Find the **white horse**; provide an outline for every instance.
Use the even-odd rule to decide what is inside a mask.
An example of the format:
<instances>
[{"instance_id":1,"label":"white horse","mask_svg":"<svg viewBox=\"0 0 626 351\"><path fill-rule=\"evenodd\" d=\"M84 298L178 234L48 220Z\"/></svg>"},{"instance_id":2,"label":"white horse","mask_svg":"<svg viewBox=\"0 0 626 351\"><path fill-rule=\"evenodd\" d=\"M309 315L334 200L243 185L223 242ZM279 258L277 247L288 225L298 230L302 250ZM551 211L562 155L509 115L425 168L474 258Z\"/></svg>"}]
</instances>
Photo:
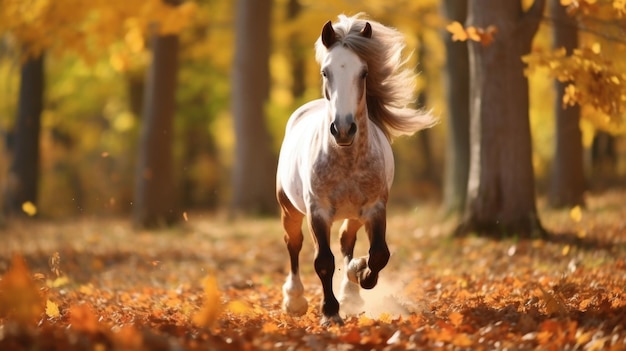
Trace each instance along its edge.
<instances>
[{"instance_id":1,"label":"white horse","mask_svg":"<svg viewBox=\"0 0 626 351\"><path fill-rule=\"evenodd\" d=\"M340 305L332 290L332 278L335 268L335 261L329 245L331 224L337 220L344 220L340 230L341 249L346 267L341 289L342 312L356 313L363 303L359 293L359 286L369 290L377 284L378 274L387 265L390 255L386 242L386 205L394 174L394 162L390 143L392 138L399 135L408 135L433 125L436 121L431 114L407 106L415 101L414 90L415 75L412 70L404 68L405 61L400 53L405 46L403 36L395 30L372 21L340 15L338 24L326 23L316 44L316 59L321 66L324 98L308 102L293 113L287 124L277 169L277 194L291 266L291 270L283 287L283 307L286 312L296 315L303 315L308 308L299 274L299 254L303 243L302 222L306 215L316 250L314 266L323 286L322 324L343 323L339 313ZM370 241L369 256L353 258L356 232L364 225Z\"/></svg>"}]
</instances>

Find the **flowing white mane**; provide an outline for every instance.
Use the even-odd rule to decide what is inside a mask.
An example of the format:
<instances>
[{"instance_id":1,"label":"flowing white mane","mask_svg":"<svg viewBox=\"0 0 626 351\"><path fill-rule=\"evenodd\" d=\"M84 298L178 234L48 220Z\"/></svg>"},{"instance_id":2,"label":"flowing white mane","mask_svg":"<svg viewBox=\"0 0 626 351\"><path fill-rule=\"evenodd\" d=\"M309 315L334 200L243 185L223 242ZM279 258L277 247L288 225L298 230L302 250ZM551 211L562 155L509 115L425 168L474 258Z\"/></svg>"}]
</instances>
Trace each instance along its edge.
<instances>
[{"instance_id":1,"label":"flowing white mane","mask_svg":"<svg viewBox=\"0 0 626 351\"><path fill-rule=\"evenodd\" d=\"M389 140L397 136L412 134L419 130L430 127L438 121L428 112L409 107L416 102L415 91L415 74L413 70L405 67L407 59L403 57L402 52L405 46L404 36L399 32L374 21L363 19L361 15L350 17L339 15L339 22L333 24L337 39L337 45L342 45L354 51L368 66L368 74L366 84L367 89L366 93L367 105L370 120L380 128ZM328 51L319 38L315 45L317 63L322 62ZM372 28L372 38L366 38L359 34L368 22Z\"/></svg>"}]
</instances>

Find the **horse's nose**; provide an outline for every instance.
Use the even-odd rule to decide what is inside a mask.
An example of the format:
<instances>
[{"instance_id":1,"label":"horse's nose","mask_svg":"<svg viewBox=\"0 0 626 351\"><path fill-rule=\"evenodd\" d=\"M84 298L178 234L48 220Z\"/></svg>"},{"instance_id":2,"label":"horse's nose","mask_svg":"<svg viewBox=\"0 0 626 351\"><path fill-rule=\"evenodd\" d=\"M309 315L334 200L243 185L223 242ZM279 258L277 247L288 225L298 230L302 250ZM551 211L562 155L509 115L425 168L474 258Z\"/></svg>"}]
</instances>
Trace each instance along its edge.
<instances>
[{"instance_id":1,"label":"horse's nose","mask_svg":"<svg viewBox=\"0 0 626 351\"><path fill-rule=\"evenodd\" d=\"M345 134L349 137L353 137L356 133L357 131L357 127L356 123L352 122L347 132L348 133L342 133ZM342 134L338 129L335 123L333 122L332 122L330 127L330 131L331 133L334 137L338 137Z\"/></svg>"},{"instance_id":2,"label":"horse's nose","mask_svg":"<svg viewBox=\"0 0 626 351\"><path fill-rule=\"evenodd\" d=\"M343 146L347 146L351 145L357 132L357 124L353 121L349 121L349 123L344 124L332 122L330 126L330 131L338 145Z\"/></svg>"},{"instance_id":3,"label":"horse's nose","mask_svg":"<svg viewBox=\"0 0 626 351\"><path fill-rule=\"evenodd\" d=\"M356 123L352 122L348 131L348 136L352 137L356 134L357 130L357 126Z\"/></svg>"}]
</instances>

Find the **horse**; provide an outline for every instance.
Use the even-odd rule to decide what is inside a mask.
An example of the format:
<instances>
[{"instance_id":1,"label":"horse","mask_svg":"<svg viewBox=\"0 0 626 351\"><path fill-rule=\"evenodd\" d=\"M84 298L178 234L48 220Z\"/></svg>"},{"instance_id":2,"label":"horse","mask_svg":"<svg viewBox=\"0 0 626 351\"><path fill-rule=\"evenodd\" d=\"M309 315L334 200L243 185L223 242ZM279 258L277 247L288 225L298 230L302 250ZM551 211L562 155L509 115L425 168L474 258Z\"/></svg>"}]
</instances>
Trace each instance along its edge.
<instances>
[{"instance_id":1,"label":"horse","mask_svg":"<svg viewBox=\"0 0 626 351\"><path fill-rule=\"evenodd\" d=\"M321 305L321 325L344 324L339 314L340 304L333 292L332 279L335 268L335 259L330 247L330 229L333 222L343 220L340 230L340 245L345 267L340 296L342 313L351 314L358 313L363 304L359 289L373 289L377 284L379 273L388 263L390 252L386 242L386 205L394 174L394 162L391 144L392 139L401 135L409 135L435 124L436 120L430 112L410 107L414 100L415 72L405 67L407 60L402 54L405 44L403 35L395 29L364 19L360 14L352 17L340 15L338 23L326 22L315 44L315 57L321 68L323 98L311 101L298 108L290 117L287 123L277 166L276 196L280 209L285 241L290 259L290 270L283 287L283 310L290 315L304 315L307 311L308 305L299 273L299 256L303 242L302 224L305 217L315 245L314 268L322 284L323 298ZM357 231L364 226L369 240L369 256L353 257Z\"/></svg>"}]
</instances>

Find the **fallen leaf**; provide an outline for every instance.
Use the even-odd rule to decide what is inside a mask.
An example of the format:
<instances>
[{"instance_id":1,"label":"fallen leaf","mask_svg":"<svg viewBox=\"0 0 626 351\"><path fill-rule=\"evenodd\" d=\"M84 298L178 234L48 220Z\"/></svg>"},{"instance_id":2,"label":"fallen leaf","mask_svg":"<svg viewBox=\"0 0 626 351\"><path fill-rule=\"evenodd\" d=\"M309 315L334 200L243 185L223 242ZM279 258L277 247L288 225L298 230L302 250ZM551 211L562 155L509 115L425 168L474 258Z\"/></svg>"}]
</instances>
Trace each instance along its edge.
<instances>
[{"instance_id":1,"label":"fallen leaf","mask_svg":"<svg viewBox=\"0 0 626 351\"><path fill-rule=\"evenodd\" d=\"M60 312L57 304L47 299L46 303L46 307L45 311L47 316L51 318L56 318L60 316Z\"/></svg>"},{"instance_id":2,"label":"fallen leaf","mask_svg":"<svg viewBox=\"0 0 626 351\"><path fill-rule=\"evenodd\" d=\"M456 327L458 327L462 324L463 320L463 314L462 314L458 312L453 312L448 315L448 318L452 324L453 325Z\"/></svg>"},{"instance_id":3,"label":"fallen leaf","mask_svg":"<svg viewBox=\"0 0 626 351\"><path fill-rule=\"evenodd\" d=\"M69 320L71 325L73 329L84 332L90 333L94 333L98 331L99 327L98 318L95 313L92 307L86 303L72 306L69 309Z\"/></svg>"},{"instance_id":4,"label":"fallen leaf","mask_svg":"<svg viewBox=\"0 0 626 351\"><path fill-rule=\"evenodd\" d=\"M35 216L37 212L37 208L36 207L32 202L28 201L27 201L22 204L22 211L28 215L29 216Z\"/></svg>"},{"instance_id":5,"label":"fallen leaf","mask_svg":"<svg viewBox=\"0 0 626 351\"><path fill-rule=\"evenodd\" d=\"M198 326L208 328L214 325L218 318L222 310L221 299L221 294L217 286L217 279L213 276L209 276L205 278L203 283L204 287L204 300L201 309L197 312L193 318L193 322Z\"/></svg>"},{"instance_id":6,"label":"fallen leaf","mask_svg":"<svg viewBox=\"0 0 626 351\"><path fill-rule=\"evenodd\" d=\"M13 256L9 270L5 273L0 281L0 317L4 317L25 325L34 324L41 316L45 309L45 298L40 292L40 288L35 282L22 256L15 254Z\"/></svg>"}]
</instances>

